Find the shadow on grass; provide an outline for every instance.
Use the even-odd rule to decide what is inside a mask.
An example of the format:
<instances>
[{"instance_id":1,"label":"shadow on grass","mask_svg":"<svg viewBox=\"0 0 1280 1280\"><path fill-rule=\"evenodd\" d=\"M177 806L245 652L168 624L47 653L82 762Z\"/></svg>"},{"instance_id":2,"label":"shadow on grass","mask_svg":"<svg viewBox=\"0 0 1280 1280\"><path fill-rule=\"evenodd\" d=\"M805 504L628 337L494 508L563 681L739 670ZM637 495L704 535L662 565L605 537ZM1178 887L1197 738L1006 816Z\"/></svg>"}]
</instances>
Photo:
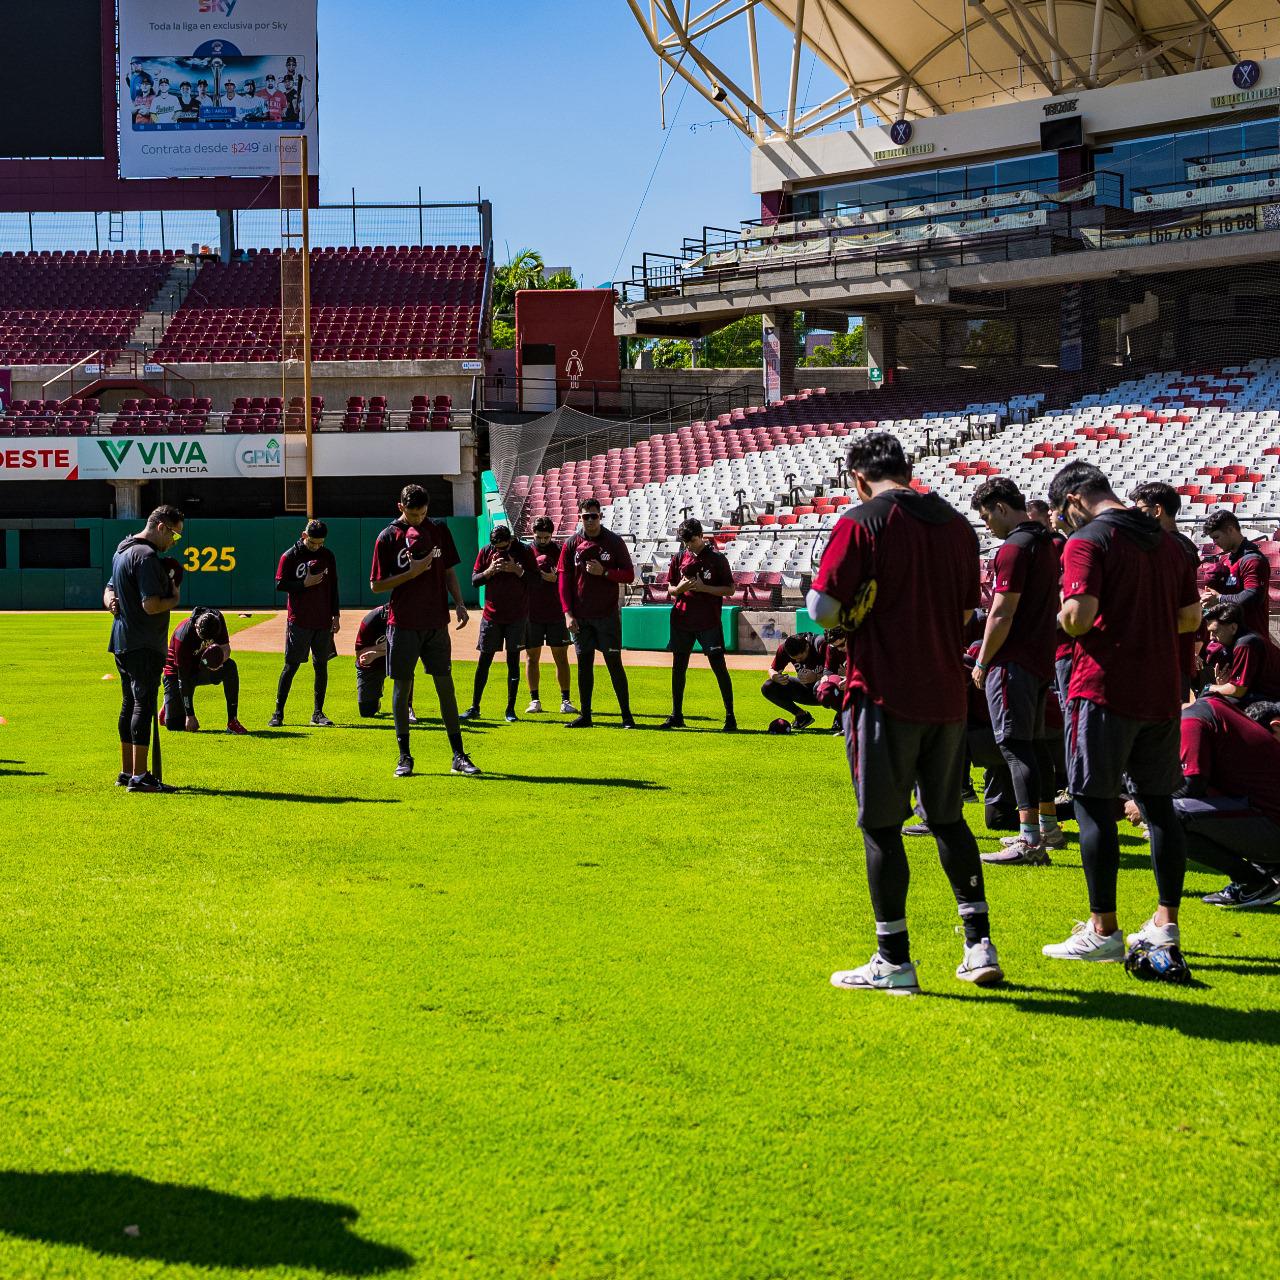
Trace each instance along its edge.
<instances>
[{"instance_id":1,"label":"shadow on grass","mask_svg":"<svg viewBox=\"0 0 1280 1280\"><path fill-rule=\"evenodd\" d=\"M343 804L397 804L398 800L387 798L308 794L245 789L218 788L193 785L180 785L179 793L185 795L201 795L258 800L330 805Z\"/></svg>"},{"instance_id":2,"label":"shadow on grass","mask_svg":"<svg viewBox=\"0 0 1280 1280\"><path fill-rule=\"evenodd\" d=\"M1270 1011L1234 1009L1181 1000L1177 995L1188 988L1160 986L1167 996L1153 996L1137 993L1061 988L1044 988L1007 982L980 997L983 1004L1007 1004L1024 1013L1095 1020L1106 1020L1146 1027L1163 1027L1193 1038L1232 1043L1280 1044L1280 1021ZM1265 977L1265 969L1249 970ZM1203 984L1195 984L1191 989L1204 989ZM1192 974L1198 970L1192 961Z\"/></svg>"},{"instance_id":3,"label":"shadow on grass","mask_svg":"<svg viewBox=\"0 0 1280 1280\"><path fill-rule=\"evenodd\" d=\"M47 776L45 771L32 770L15 768L0 768L0 777L26 777ZM12 762L6 761L5 764L16 764L21 762Z\"/></svg>"},{"instance_id":4,"label":"shadow on grass","mask_svg":"<svg viewBox=\"0 0 1280 1280\"><path fill-rule=\"evenodd\" d=\"M646 791L667 791L667 787L649 780L622 778L599 778L568 776L545 776L495 772L485 772L476 776L479 780L571 785L612 788L622 788Z\"/></svg>"},{"instance_id":5,"label":"shadow on grass","mask_svg":"<svg viewBox=\"0 0 1280 1280\"><path fill-rule=\"evenodd\" d=\"M252 1270L280 1267L312 1270L328 1276L369 1276L408 1269L415 1260L401 1249L363 1240L351 1232L359 1213L349 1205L302 1198L244 1197L203 1188L156 1182L130 1174L92 1171L38 1172L0 1171L0 1232L43 1243L73 1245L104 1255L195 1267ZM125 1227L136 1228L136 1234L126 1234Z\"/></svg>"},{"instance_id":6,"label":"shadow on grass","mask_svg":"<svg viewBox=\"0 0 1280 1280\"><path fill-rule=\"evenodd\" d=\"M296 730L264 728L266 729L252 729L248 732L250 737L265 739L299 738L308 736L305 732Z\"/></svg>"}]
</instances>

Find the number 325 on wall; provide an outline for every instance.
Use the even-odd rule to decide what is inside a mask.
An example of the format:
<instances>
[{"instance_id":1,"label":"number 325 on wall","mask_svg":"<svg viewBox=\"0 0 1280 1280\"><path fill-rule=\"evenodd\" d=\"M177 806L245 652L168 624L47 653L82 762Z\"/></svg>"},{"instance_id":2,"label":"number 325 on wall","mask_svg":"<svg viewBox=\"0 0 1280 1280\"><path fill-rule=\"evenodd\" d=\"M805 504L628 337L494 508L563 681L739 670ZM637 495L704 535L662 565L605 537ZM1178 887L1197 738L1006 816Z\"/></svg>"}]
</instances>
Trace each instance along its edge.
<instances>
[{"instance_id":1,"label":"number 325 on wall","mask_svg":"<svg viewBox=\"0 0 1280 1280\"><path fill-rule=\"evenodd\" d=\"M232 572L236 567L235 547L200 547L190 546L184 549L184 565L186 572Z\"/></svg>"}]
</instances>

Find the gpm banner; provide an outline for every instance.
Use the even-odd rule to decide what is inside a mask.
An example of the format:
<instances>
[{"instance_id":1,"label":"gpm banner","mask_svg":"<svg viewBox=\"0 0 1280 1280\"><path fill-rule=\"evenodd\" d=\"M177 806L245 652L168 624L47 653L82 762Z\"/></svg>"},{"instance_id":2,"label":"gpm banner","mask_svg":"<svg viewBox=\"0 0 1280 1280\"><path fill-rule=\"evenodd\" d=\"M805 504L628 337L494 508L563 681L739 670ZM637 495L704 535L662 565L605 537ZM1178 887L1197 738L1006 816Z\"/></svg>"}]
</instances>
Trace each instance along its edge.
<instances>
[{"instance_id":1,"label":"gpm banner","mask_svg":"<svg viewBox=\"0 0 1280 1280\"><path fill-rule=\"evenodd\" d=\"M269 177L279 173L279 141L282 136L305 134L309 142L309 172L318 173L316 102L316 0L120 0L118 92L121 177Z\"/></svg>"}]
</instances>

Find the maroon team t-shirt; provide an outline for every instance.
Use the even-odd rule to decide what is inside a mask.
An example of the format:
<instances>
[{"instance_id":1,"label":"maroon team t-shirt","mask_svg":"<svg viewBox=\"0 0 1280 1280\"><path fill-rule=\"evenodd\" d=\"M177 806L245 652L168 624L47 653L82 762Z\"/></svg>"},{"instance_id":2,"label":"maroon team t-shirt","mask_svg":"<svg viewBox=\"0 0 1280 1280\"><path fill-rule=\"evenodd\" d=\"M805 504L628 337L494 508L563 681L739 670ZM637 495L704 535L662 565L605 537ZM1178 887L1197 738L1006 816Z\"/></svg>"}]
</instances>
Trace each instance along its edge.
<instances>
[{"instance_id":1,"label":"maroon team t-shirt","mask_svg":"<svg viewBox=\"0 0 1280 1280\"><path fill-rule=\"evenodd\" d=\"M867 583L876 582L876 602L851 638L846 688L860 689L898 719L921 723L964 723L967 712L964 615L980 603L980 568L976 534L965 519L939 496L894 488L847 512L835 523L812 586L848 607Z\"/></svg>"},{"instance_id":2,"label":"maroon team t-shirt","mask_svg":"<svg viewBox=\"0 0 1280 1280\"><path fill-rule=\"evenodd\" d=\"M1245 688L1251 698L1280 699L1280 649L1267 638L1251 633L1237 635L1230 652L1230 671L1228 682Z\"/></svg>"},{"instance_id":3,"label":"maroon team t-shirt","mask_svg":"<svg viewBox=\"0 0 1280 1280\"><path fill-rule=\"evenodd\" d=\"M1059 581L1059 564L1057 548L1051 532L1035 522L1028 521L1018 525L1001 546L994 557L992 584L993 593L1019 594L1020 599L1005 640L992 661L1015 663L1042 680L1052 680L1056 645Z\"/></svg>"},{"instance_id":4,"label":"maroon team t-shirt","mask_svg":"<svg viewBox=\"0 0 1280 1280\"><path fill-rule=\"evenodd\" d=\"M197 633L195 625L196 618L203 612L216 613L218 625L210 641L218 645L229 645L230 639L226 622L220 611L198 609L175 629L170 639L163 674L189 676L199 665L198 654L204 642Z\"/></svg>"},{"instance_id":5,"label":"maroon team t-shirt","mask_svg":"<svg viewBox=\"0 0 1280 1280\"><path fill-rule=\"evenodd\" d=\"M707 544L697 556L686 549L672 557L669 568L669 582L673 586L686 577L707 585L724 587L733 585L733 575L726 557ZM690 591L672 598L672 626L680 631L695 632L720 628L723 597L702 592Z\"/></svg>"},{"instance_id":6,"label":"maroon team t-shirt","mask_svg":"<svg viewBox=\"0 0 1280 1280\"><path fill-rule=\"evenodd\" d=\"M563 621L564 614L561 602L558 581L546 582L541 577L542 573L558 571L561 549L561 544L552 538L545 547L541 547L535 542L529 549L534 559L537 571L529 584L529 621L541 624Z\"/></svg>"},{"instance_id":7,"label":"maroon team t-shirt","mask_svg":"<svg viewBox=\"0 0 1280 1280\"><path fill-rule=\"evenodd\" d=\"M1251 807L1280 825L1280 744L1267 728L1253 721L1217 696L1210 696L1198 700L1181 713L1181 760L1184 777L1200 777L1212 793L1248 799Z\"/></svg>"},{"instance_id":8,"label":"maroon team t-shirt","mask_svg":"<svg viewBox=\"0 0 1280 1280\"><path fill-rule=\"evenodd\" d=\"M1177 623L1178 610L1198 602L1194 568L1174 537L1152 520L1135 511L1111 509L1101 514L1069 538L1063 553L1063 599L1088 595L1098 599L1098 614L1091 629L1075 641L1069 697L1086 699L1125 717L1141 720L1165 720L1177 717L1181 706L1181 662Z\"/></svg>"},{"instance_id":9,"label":"maroon team t-shirt","mask_svg":"<svg viewBox=\"0 0 1280 1280\"><path fill-rule=\"evenodd\" d=\"M1269 600L1270 564L1254 543L1246 539L1234 552L1225 552L1217 560L1224 579L1219 598L1223 601L1237 604L1242 608L1244 630L1264 636L1269 632Z\"/></svg>"},{"instance_id":10,"label":"maroon team t-shirt","mask_svg":"<svg viewBox=\"0 0 1280 1280\"><path fill-rule=\"evenodd\" d=\"M599 619L617 616L619 609L619 586L634 581L634 567L627 547L619 535L603 528L594 540L576 532L564 542L558 567L560 576L559 587L563 613L579 619ZM593 558L605 564L605 573L600 575L589 574L585 566Z\"/></svg>"},{"instance_id":11,"label":"maroon team t-shirt","mask_svg":"<svg viewBox=\"0 0 1280 1280\"><path fill-rule=\"evenodd\" d=\"M336 559L326 546L312 552L300 539L280 557L276 579L278 589L287 590L287 619L297 626L313 630L328 630L339 613L338 575ZM308 575L314 562L316 572L323 575L324 581L308 589L300 584Z\"/></svg>"},{"instance_id":12,"label":"maroon team t-shirt","mask_svg":"<svg viewBox=\"0 0 1280 1280\"><path fill-rule=\"evenodd\" d=\"M449 623L449 607L447 570L459 564L459 557L452 537L446 525L428 520L414 528L398 519L382 531L376 539L370 580L377 582L398 576L408 570L412 561L428 557L433 549L439 546L441 553L428 569L415 579L394 589L389 602L388 625L414 630L445 630Z\"/></svg>"},{"instance_id":13,"label":"maroon team t-shirt","mask_svg":"<svg viewBox=\"0 0 1280 1280\"><path fill-rule=\"evenodd\" d=\"M483 582L485 597L483 617L496 623L507 624L527 619L529 612L529 583L537 575L536 562L529 548L523 542L513 541L504 549L500 550L491 544L480 549L473 568L473 577L478 576L496 561L509 560L520 565L524 570L523 576L507 572L497 573Z\"/></svg>"}]
</instances>

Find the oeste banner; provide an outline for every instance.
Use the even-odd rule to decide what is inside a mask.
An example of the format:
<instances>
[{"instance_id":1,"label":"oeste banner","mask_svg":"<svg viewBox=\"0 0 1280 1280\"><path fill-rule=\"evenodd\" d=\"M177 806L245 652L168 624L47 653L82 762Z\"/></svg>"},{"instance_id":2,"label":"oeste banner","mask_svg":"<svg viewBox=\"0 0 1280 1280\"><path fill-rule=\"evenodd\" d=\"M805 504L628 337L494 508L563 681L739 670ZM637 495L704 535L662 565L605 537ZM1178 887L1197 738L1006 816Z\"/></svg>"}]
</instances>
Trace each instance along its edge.
<instances>
[{"instance_id":1,"label":"oeste banner","mask_svg":"<svg viewBox=\"0 0 1280 1280\"><path fill-rule=\"evenodd\" d=\"M36 438L0 441L0 481L33 480L271 479L283 476L282 435L204 435L200 436ZM459 432L394 433L372 436L357 434L319 435L315 441L315 474L325 476L457 475L462 460Z\"/></svg>"}]
</instances>

